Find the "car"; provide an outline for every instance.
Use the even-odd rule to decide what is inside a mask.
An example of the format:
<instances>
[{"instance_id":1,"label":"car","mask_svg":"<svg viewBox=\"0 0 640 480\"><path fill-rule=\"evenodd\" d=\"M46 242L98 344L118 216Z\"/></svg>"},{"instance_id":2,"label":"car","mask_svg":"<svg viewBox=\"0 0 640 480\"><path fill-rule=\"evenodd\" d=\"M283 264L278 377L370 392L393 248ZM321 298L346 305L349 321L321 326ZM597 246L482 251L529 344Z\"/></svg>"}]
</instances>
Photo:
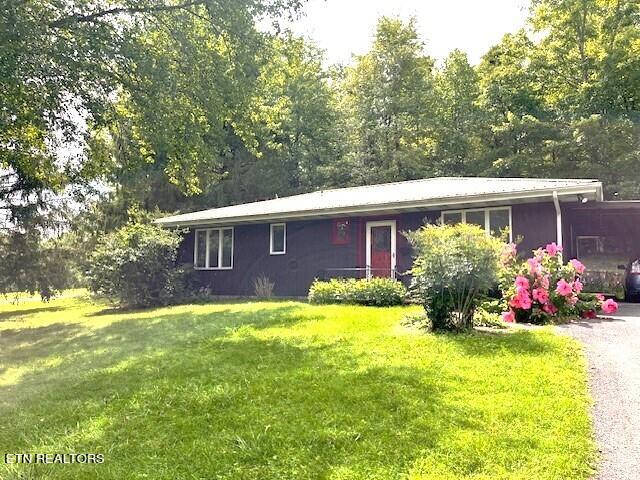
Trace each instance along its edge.
<instances>
[{"instance_id":1,"label":"car","mask_svg":"<svg viewBox=\"0 0 640 480\"><path fill-rule=\"evenodd\" d=\"M640 301L640 258L636 258L635 260L630 261L628 265L619 265L618 268L625 271L625 299L628 301Z\"/></svg>"}]
</instances>

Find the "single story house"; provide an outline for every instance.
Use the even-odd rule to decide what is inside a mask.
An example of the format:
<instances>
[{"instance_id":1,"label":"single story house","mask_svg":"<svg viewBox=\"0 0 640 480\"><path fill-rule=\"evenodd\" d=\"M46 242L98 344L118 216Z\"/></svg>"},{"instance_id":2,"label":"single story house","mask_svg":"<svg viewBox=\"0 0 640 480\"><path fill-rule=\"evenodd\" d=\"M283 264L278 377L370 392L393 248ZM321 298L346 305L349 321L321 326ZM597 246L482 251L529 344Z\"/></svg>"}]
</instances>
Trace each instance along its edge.
<instances>
[{"instance_id":1,"label":"single story house","mask_svg":"<svg viewBox=\"0 0 640 480\"><path fill-rule=\"evenodd\" d=\"M156 220L159 225L188 229L179 253L179 262L193 264L199 283L220 295L253 295L256 278L264 276L274 283L274 294L281 296L305 296L314 278L387 276L402 278L412 264L412 251L402 232L418 229L422 224L440 222L448 223L463 222L478 224L490 235L505 231L511 240L522 239L518 249L525 253L551 242L563 245L566 258L579 257L579 250L592 253L603 248L608 227L600 219L596 226L591 221L606 211L640 215L640 203L620 202L620 208L611 205L619 202L603 202L602 182L590 179L557 179L445 177L327 190L170 216ZM634 232L631 248L638 243L640 232Z\"/></svg>"}]
</instances>

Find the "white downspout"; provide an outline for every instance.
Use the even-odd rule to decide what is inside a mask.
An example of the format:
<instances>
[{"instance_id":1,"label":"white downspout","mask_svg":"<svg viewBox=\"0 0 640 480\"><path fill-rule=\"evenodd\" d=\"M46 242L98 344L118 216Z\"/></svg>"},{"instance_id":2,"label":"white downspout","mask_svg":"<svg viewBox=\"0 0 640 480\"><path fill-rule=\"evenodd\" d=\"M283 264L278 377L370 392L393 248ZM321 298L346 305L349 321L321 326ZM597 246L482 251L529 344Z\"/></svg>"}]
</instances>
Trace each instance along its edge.
<instances>
[{"instance_id":1,"label":"white downspout","mask_svg":"<svg viewBox=\"0 0 640 480\"><path fill-rule=\"evenodd\" d=\"M553 191L553 202L555 207L556 213L556 232L557 238L556 243L559 247L563 246L562 214L558 197L557 191ZM562 254L562 250L560 253L560 259L563 260Z\"/></svg>"}]
</instances>

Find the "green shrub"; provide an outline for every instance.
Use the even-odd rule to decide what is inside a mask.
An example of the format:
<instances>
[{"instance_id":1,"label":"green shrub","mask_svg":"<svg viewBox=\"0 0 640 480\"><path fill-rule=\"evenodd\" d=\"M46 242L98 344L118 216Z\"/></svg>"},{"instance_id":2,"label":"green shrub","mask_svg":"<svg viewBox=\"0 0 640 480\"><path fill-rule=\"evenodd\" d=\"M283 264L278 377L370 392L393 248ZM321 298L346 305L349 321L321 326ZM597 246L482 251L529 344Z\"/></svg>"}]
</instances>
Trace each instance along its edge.
<instances>
[{"instance_id":1,"label":"green shrub","mask_svg":"<svg viewBox=\"0 0 640 480\"><path fill-rule=\"evenodd\" d=\"M373 278L369 280L363 279L333 279L329 281L321 281L317 280L311 285L308 296L309 302L317 304L340 303L376 306L384 306L399 305L403 303L407 294L405 286L399 281L388 278Z\"/></svg>"},{"instance_id":2,"label":"green shrub","mask_svg":"<svg viewBox=\"0 0 640 480\"><path fill-rule=\"evenodd\" d=\"M177 248L181 240L180 233L163 229L154 225L142 224L129 224L103 238L90 256L89 268L87 274L90 289L94 292L105 296L123 306L146 306L166 304L183 297L186 273L181 269L176 267Z\"/></svg>"},{"instance_id":3,"label":"green shrub","mask_svg":"<svg viewBox=\"0 0 640 480\"><path fill-rule=\"evenodd\" d=\"M505 311L506 305L506 301L502 297L498 298L494 298L485 296L483 296L478 299L477 308L485 311L491 314L495 314L499 316Z\"/></svg>"},{"instance_id":4,"label":"green shrub","mask_svg":"<svg viewBox=\"0 0 640 480\"><path fill-rule=\"evenodd\" d=\"M504 243L493 237L486 235L484 229L468 224L452 225L429 225L405 234L414 248L414 263L411 271L412 277L411 290L413 297L423 305L435 330L456 330L472 328L474 311L481 296L497 284L500 254L504 248Z\"/></svg>"},{"instance_id":5,"label":"green shrub","mask_svg":"<svg viewBox=\"0 0 640 480\"><path fill-rule=\"evenodd\" d=\"M505 324L502 320L501 315L492 311L486 309L479 305L474 312L473 321L474 326L478 326L498 328L505 328Z\"/></svg>"}]
</instances>

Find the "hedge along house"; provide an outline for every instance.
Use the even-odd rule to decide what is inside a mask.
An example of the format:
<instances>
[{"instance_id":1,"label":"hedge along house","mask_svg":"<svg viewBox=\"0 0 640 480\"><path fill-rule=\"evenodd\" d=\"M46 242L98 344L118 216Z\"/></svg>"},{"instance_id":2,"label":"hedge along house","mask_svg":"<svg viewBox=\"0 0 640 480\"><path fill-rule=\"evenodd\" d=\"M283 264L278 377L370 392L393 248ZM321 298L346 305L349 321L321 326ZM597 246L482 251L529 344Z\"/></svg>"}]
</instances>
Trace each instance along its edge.
<instances>
[{"instance_id":1,"label":"hedge along house","mask_svg":"<svg viewBox=\"0 0 640 480\"><path fill-rule=\"evenodd\" d=\"M475 178L454 177L429 179L328 190L171 216L156 220L159 225L188 229L179 253L179 262L194 265L199 284L220 295L253 295L256 278L264 276L274 283L274 294L282 296L304 296L314 278L387 276L402 278L413 262L411 248L402 232L416 229L425 224L438 222L451 223L462 222L478 224L489 234L497 234L505 229L511 239L521 238L520 251L526 252L551 242L566 246L567 253L573 256L570 216L584 205L602 203L602 185L599 181L578 179Z\"/></svg>"}]
</instances>

